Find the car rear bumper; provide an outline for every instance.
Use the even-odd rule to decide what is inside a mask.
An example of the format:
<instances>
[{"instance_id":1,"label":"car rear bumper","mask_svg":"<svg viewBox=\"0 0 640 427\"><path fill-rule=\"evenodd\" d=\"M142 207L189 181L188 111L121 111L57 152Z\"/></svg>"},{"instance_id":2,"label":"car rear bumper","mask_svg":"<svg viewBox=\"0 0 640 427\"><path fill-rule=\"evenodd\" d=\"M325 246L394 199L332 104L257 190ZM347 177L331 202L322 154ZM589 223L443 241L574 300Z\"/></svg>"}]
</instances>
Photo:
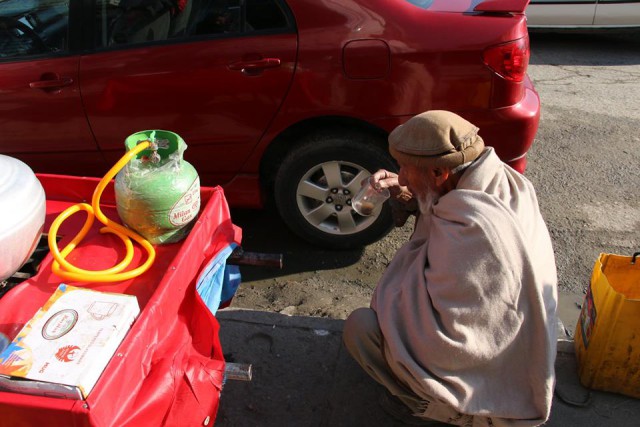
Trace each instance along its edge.
<instances>
[{"instance_id":1,"label":"car rear bumper","mask_svg":"<svg viewBox=\"0 0 640 427\"><path fill-rule=\"evenodd\" d=\"M528 75L524 82L524 95L521 102L508 107L488 111L477 116L471 115L470 121L474 122L480 129L480 134L487 144L495 147L497 153L503 161L523 173L526 166L526 155L533 143L538 130L541 106L539 96Z\"/></svg>"}]
</instances>

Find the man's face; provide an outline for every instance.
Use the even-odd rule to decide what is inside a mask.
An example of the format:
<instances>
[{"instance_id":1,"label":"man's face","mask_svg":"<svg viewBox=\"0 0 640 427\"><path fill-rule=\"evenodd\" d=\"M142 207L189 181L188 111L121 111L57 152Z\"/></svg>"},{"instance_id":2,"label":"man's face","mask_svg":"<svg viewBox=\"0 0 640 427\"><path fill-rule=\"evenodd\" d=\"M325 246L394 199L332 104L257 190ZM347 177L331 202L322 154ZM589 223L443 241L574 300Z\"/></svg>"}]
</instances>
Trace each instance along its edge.
<instances>
[{"instance_id":1,"label":"man's face","mask_svg":"<svg viewBox=\"0 0 640 427\"><path fill-rule=\"evenodd\" d=\"M400 170L398 177L399 185L408 187L412 194L417 197L426 197L431 187L431 179L427 169L420 168L412 164L399 161Z\"/></svg>"},{"instance_id":2,"label":"man's face","mask_svg":"<svg viewBox=\"0 0 640 427\"><path fill-rule=\"evenodd\" d=\"M434 171L427 169L418 167L412 164L407 164L403 162L399 162L400 168L398 179L399 184L403 186L407 186L417 201L420 211L424 215L430 215L434 204L439 200L439 192Z\"/></svg>"}]
</instances>

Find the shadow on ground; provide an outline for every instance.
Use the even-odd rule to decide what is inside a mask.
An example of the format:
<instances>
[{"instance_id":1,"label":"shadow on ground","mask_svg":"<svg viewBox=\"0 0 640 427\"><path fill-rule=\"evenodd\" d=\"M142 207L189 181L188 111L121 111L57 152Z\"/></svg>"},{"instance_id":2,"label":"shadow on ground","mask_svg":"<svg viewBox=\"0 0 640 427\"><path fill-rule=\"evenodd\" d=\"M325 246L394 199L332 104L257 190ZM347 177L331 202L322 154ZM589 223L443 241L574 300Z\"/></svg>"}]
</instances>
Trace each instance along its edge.
<instances>
[{"instance_id":1,"label":"shadow on ground","mask_svg":"<svg viewBox=\"0 0 640 427\"><path fill-rule=\"evenodd\" d=\"M233 209L231 215L234 223L243 229L242 247L244 251L283 255L283 269L243 266L243 281L252 281L278 277L304 272L320 270L330 270L346 267L357 263L362 257L363 249L340 251L323 249L310 244L293 234L286 226L273 209L258 210L238 209Z\"/></svg>"}]
</instances>

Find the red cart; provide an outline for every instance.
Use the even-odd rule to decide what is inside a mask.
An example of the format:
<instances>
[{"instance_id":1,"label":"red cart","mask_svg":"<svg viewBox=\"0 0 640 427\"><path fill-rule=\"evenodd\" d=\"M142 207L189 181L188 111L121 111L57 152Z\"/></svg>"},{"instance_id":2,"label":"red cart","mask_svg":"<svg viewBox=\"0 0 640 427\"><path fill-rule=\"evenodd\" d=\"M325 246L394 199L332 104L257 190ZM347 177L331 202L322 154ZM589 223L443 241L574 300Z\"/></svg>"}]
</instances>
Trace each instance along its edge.
<instances>
[{"instance_id":1,"label":"red cart","mask_svg":"<svg viewBox=\"0 0 640 427\"><path fill-rule=\"evenodd\" d=\"M45 425L49 427L102 426L206 426L214 423L224 376L225 364L219 340L217 320L201 299L196 289L196 281L201 271L221 251L241 242L241 230L233 224L222 188L201 188L202 209L192 230L186 239L178 243L156 247L157 257L150 270L134 279L117 283L91 284L64 281L51 273L52 256L45 256L37 273L14 288L0 299L0 331L12 339L63 282L72 286L84 286L95 290L136 295L141 312L86 400L75 400L0 391L0 425L13 427ZM99 179L49 175L38 175L47 197L45 232L58 214L72 204L90 200ZM80 245L67 259L80 268L103 269L114 265L125 255L122 241L110 234L99 234L97 224ZM59 231L60 247L64 247L84 224L84 214L76 214L64 223ZM118 220L113 189L110 185L102 195L101 210L112 220ZM139 265L147 254L136 245L136 252L132 265Z\"/></svg>"}]
</instances>

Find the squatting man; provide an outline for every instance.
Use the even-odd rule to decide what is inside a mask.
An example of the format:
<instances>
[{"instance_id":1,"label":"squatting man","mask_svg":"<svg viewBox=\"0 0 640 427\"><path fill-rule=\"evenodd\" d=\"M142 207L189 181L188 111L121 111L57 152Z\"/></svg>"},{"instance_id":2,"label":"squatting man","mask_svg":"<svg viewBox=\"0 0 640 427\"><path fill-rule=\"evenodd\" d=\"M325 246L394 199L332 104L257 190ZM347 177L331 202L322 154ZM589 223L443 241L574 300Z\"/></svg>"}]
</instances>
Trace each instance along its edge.
<instances>
[{"instance_id":1,"label":"squatting man","mask_svg":"<svg viewBox=\"0 0 640 427\"><path fill-rule=\"evenodd\" d=\"M378 283L369 308L358 308L346 319L343 338L349 352L368 374L385 388L379 403L386 411L407 424L432 425L443 423L466 426L533 426L543 424L549 417L555 377L557 285L556 267L550 237L540 212L534 188L528 179L501 161L493 149L485 146L476 126L454 113L434 110L419 114L394 130L389 137L389 151L400 167L398 174L381 169L369 178L374 185L391 190L393 204L407 208L418 205L413 235L397 252Z\"/></svg>"}]
</instances>

